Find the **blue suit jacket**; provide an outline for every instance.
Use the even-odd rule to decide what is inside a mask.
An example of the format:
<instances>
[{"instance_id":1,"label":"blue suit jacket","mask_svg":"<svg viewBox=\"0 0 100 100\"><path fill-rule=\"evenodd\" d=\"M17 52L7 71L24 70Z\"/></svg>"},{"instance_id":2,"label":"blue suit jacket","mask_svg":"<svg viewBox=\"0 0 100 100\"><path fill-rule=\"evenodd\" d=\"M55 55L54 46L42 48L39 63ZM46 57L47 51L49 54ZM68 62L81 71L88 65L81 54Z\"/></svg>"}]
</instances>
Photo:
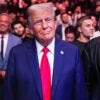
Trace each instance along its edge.
<instances>
[{"instance_id":1,"label":"blue suit jacket","mask_svg":"<svg viewBox=\"0 0 100 100\"><path fill-rule=\"evenodd\" d=\"M3 100L43 100L42 97L42 92L40 76L39 65L37 54L37 52L35 42L34 40L30 41L23 43L23 44L13 48L11 51L8 66L8 68L5 80L4 89L4 96ZM79 52L76 46L72 46L74 45L68 43L61 40L56 39L55 46L54 65L53 75L52 86L51 100L86 100L85 95L85 91L84 82L83 71L80 56Z\"/></svg>"},{"instance_id":2,"label":"blue suit jacket","mask_svg":"<svg viewBox=\"0 0 100 100\"><path fill-rule=\"evenodd\" d=\"M60 24L61 25L58 25L56 30L56 34L61 40L62 38L62 24Z\"/></svg>"},{"instance_id":3,"label":"blue suit jacket","mask_svg":"<svg viewBox=\"0 0 100 100\"><path fill-rule=\"evenodd\" d=\"M6 51L5 55L4 60L2 60L1 55L0 53L0 70L6 70L7 66L8 59L9 53L11 48L19 44L20 42L21 44L21 39L18 37L10 33L9 33L7 45Z\"/></svg>"}]
</instances>

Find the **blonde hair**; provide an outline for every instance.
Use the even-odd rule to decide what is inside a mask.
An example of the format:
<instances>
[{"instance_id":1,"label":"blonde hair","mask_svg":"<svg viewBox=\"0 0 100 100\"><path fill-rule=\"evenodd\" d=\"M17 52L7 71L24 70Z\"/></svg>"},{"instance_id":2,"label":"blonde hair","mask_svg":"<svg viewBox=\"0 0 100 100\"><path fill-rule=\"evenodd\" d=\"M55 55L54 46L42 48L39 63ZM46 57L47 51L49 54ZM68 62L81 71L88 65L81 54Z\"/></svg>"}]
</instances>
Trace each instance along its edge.
<instances>
[{"instance_id":1,"label":"blonde hair","mask_svg":"<svg viewBox=\"0 0 100 100\"><path fill-rule=\"evenodd\" d=\"M53 3L39 3L41 4L36 4L29 7L27 11L27 13L29 16L35 12L36 11L41 10L39 9L43 10L50 9L52 12L54 17L55 15L54 7Z\"/></svg>"},{"instance_id":2,"label":"blonde hair","mask_svg":"<svg viewBox=\"0 0 100 100\"><path fill-rule=\"evenodd\" d=\"M54 4L50 2L49 3L45 3L35 4L30 6L27 11L28 17L28 21L29 27L32 31L33 30L32 25L32 15L34 15L34 12L38 12L38 10L46 11L47 9L51 10L52 14L52 17L53 15L55 19L55 15Z\"/></svg>"}]
</instances>

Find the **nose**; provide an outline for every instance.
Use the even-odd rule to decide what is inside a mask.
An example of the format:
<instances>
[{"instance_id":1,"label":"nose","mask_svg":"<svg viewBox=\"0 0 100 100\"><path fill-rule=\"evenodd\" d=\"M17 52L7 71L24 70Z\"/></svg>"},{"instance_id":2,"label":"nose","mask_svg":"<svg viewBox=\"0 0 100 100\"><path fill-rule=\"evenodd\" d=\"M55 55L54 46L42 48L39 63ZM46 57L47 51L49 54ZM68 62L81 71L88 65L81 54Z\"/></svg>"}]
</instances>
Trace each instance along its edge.
<instances>
[{"instance_id":1,"label":"nose","mask_svg":"<svg viewBox=\"0 0 100 100\"><path fill-rule=\"evenodd\" d=\"M42 24L42 28L45 29L48 27L48 24L45 19L44 21L43 19Z\"/></svg>"},{"instance_id":2,"label":"nose","mask_svg":"<svg viewBox=\"0 0 100 100\"><path fill-rule=\"evenodd\" d=\"M0 24L3 25L8 24L8 22L4 21L0 21Z\"/></svg>"},{"instance_id":3,"label":"nose","mask_svg":"<svg viewBox=\"0 0 100 100\"><path fill-rule=\"evenodd\" d=\"M91 30L94 30L94 25L91 25Z\"/></svg>"},{"instance_id":4,"label":"nose","mask_svg":"<svg viewBox=\"0 0 100 100\"><path fill-rule=\"evenodd\" d=\"M95 29L93 28L95 28L93 24L91 26L90 24L90 29L93 30Z\"/></svg>"},{"instance_id":5,"label":"nose","mask_svg":"<svg viewBox=\"0 0 100 100\"><path fill-rule=\"evenodd\" d=\"M90 29L93 34L95 30L94 26L91 26L91 29Z\"/></svg>"}]
</instances>

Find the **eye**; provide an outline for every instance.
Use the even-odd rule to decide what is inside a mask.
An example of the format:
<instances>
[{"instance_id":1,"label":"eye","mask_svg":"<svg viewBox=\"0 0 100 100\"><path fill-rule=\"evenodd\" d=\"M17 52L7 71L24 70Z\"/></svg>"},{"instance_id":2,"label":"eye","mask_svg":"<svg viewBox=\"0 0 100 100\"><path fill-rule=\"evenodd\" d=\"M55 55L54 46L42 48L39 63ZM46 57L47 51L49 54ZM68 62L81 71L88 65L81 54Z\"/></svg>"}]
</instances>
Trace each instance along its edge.
<instances>
[{"instance_id":1,"label":"eye","mask_svg":"<svg viewBox=\"0 0 100 100\"><path fill-rule=\"evenodd\" d=\"M38 20L34 21L34 24L41 24L42 21L41 20Z\"/></svg>"},{"instance_id":2,"label":"eye","mask_svg":"<svg viewBox=\"0 0 100 100\"><path fill-rule=\"evenodd\" d=\"M47 18L45 19L48 23L54 20L52 19L54 18Z\"/></svg>"},{"instance_id":3,"label":"eye","mask_svg":"<svg viewBox=\"0 0 100 100\"><path fill-rule=\"evenodd\" d=\"M8 21L4 21L0 20L0 23L3 23L1 22L8 24L10 23Z\"/></svg>"}]
</instances>

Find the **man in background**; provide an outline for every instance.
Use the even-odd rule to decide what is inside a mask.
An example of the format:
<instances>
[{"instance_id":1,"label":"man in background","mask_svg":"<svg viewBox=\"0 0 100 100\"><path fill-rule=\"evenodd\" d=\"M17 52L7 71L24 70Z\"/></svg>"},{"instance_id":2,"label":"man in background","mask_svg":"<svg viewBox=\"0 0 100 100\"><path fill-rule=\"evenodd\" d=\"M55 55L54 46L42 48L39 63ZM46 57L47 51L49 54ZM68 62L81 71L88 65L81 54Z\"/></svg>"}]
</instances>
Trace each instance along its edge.
<instances>
[{"instance_id":1,"label":"man in background","mask_svg":"<svg viewBox=\"0 0 100 100\"><path fill-rule=\"evenodd\" d=\"M93 21L92 22L91 17L87 16L84 16L80 18L77 23L77 30L79 34L79 36L73 43L79 47L80 51L81 55L82 54L84 47L87 42L89 42L90 38L91 37L92 37L94 32L94 28Z\"/></svg>"},{"instance_id":2,"label":"man in background","mask_svg":"<svg viewBox=\"0 0 100 100\"><path fill-rule=\"evenodd\" d=\"M8 60L9 53L11 48L20 43L21 43L21 39L14 35L10 33L9 34L10 26L10 20L11 22L9 15L6 13L1 13L0 16L0 100L2 100L3 90L2 92L4 80L6 72Z\"/></svg>"},{"instance_id":3,"label":"man in background","mask_svg":"<svg viewBox=\"0 0 100 100\"><path fill-rule=\"evenodd\" d=\"M85 46L82 54L83 62L85 73L86 84L88 97L88 100L99 100L100 98L100 36L98 37L97 37L89 41ZM99 27L100 29L100 26Z\"/></svg>"},{"instance_id":4,"label":"man in background","mask_svg":"<svg viewBox=\"0 0 100 100\"><path fill-rule=\"evenodd\" d=\"M13 33L17 36L21 38L23 42L30 39L33 39L33 36L28 26L27 26L22 22L18 20L14 20L16 21L13 21L11 25Z\"/></svg>"}]
</instances>

